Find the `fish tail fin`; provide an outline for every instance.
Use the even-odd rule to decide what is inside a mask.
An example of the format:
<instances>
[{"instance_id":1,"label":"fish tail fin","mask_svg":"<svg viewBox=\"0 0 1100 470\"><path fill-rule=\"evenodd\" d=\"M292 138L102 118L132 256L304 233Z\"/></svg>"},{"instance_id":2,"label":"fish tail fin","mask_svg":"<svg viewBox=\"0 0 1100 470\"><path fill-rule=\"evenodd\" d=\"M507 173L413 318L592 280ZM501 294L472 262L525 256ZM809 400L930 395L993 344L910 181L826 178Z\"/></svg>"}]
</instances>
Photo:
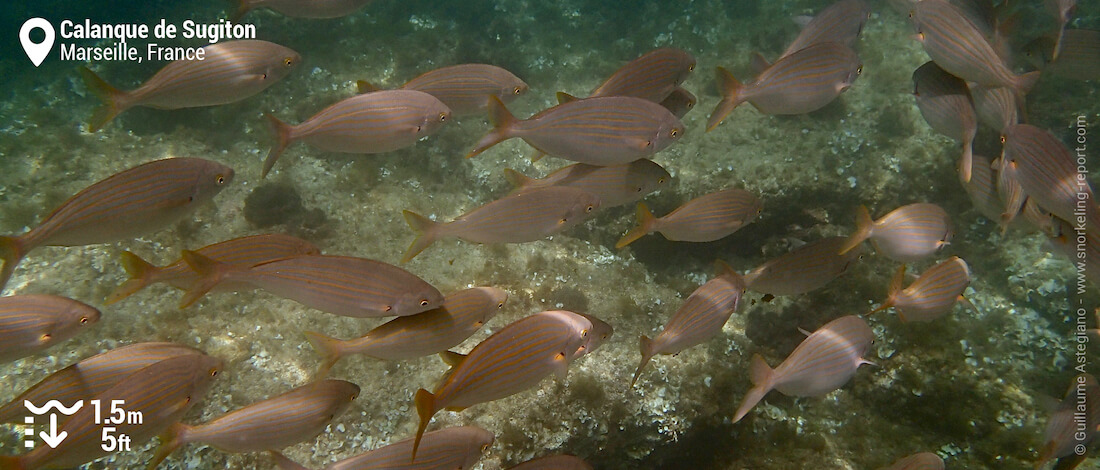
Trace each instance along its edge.
<instances>
[{"instance_id":1,"label":"fish tail fin","mask_svg":"<svg viewBox=\"0 0 1100 470\"><path fill-rule=\"evenodd\" d=\"M188 428L186 424L176 423L172 425L160 435L160 443L154 456L147 466L147 470L154 470L170 455L184 444L185 434Z\"/></svg>"},{"instance_id":2,"label":"fish tail fin","mask_svg":"<svg viewBox=\"0 0 1100 470\"><path fill-rule=\"evenodd\" d=\"M333 366L343 357L342 341L316 332L306 331L302 334L304 334L314 349L322 358L322 363L319 367L316 377L318 380L325 377Z\"/></svg>"},{"instance_id":3,"label":"fish tail fin","mask_svg":"<svg viewBox=\"0 0 1100 470\"><path fill-rule=\"evenodd\" d=\"M290 459L278 451L272 450L268 451L276 465L281 470L310 470L307 468Z\"/></svg>"},{"instance_id":4,"label":"fish tail fin","mask_svg":"<svg viewBox=\"0 0 1100 470\"><path fill-rule=\"evenodd\" d=\"M105 305L110 305L118 302L137 292L150 284L152 273L156 271L156 267L129 251L122 252L122 265L130 278L117 287L105 300Z\"/></svg>"},{"instance_id":5,"label":"fish tail fin","mask_svg":"<svg viewBox=\"0 0 1100 470\"><path fill-rule=\"evenodd\" d=\"M1041 72L1037 71L1033 71L1017 76L1013 79L1013 88L1016 90L1019 101L1022 103L1026 94L1034 87L1040 78Z\"/></svg>"},{"instance_id":6,"label":"fish tail fin","mask_svg":"<svg viewBox=\"0 0 1100 470\"><path fill-rule=\"evenodd\" d=\"M13 274L15 269L18 264L27 253L19 237L7 236L0 236L0 259L3 259L3 268L0 268L0 290L1 292Z\"/></svg>"},{"instance_id":7,"label":"fish tail fin","mask_svg":"<svg viewBox=\"0 0 1100 470\"><path fill-rule=\"evenodd\" d=\"M268 121L275 136L276 142L271 149L264 161L261 178L265 178L279 157L285 149L293 140L292 132L293 127L283 122L273 115L268 113L264 115Z\"/></svg>"},{"instance_id":8,"label":"fish tail fin","mask_svg":"<svg viewBox=\"0 0 1100 470\"><path fill-rule=\"evenodd\" d=\"M759 52L753 52L751 59L751 65L754 72L759 75L769 68L772 64L767 61Z\"/></svg>"},{"instance_id":9,"label":"fish tail fin","mask_svg":"<svg viewBox=\"0 0 1100 470\"><path fill-rule=\"evenodd\" d=\"M754 387L748 391L734 417L733 423L740 421L770 390L773 371L763 358L758 354L754 354L750 367L750 379L753 383Z\"/></svg>"},{"instance_id":10,"label":"fish tail fin","mask_svg":"<svg viewBox=\"0 0 1100 470\"><path fill-rule=\"evenodd\" d=\"M414 399L420 421L419 422L417 433L415 438L410 462L414 462L416 454L424 433L429 422L436 411L435 402L435 395L422 388L417 391Z\"/></svg>"},{"instance_id":11,"label":"fish tail fin","mask_svg":"<svg viewBox=\"0 0 1100 470\"><path fill-rule=\"evenodd\" d=\"M216 261L193 251L187 250L183 250L181 253L183 259L192 270L199 275L199 278L194 282L181 299L179 307L181 309L189 307L200 299L222 281L223 277L223 270L219 269L219 263Z\"/></svg>"},{"instance_id":12,"label":"fish tail fin","mask_svg":"<svg viewBox=\"0 0 1100 470\"><path fill-rule=\"evenodd\" d=\"M887 299L883 301L881 305L868 313L873 313L887 309L893 306L895 297L902 289L904 282L906 269L905 265L902 265L891 279L888 289Z\"/></svg>"},{"instance_id":13,"label":"fish tail fin","mask_svg":"<svg viewBox=\"0 0 1100 470\"><path fill-rule=\"evenodd\" d=\"M22 459L18 456L0 456L0 470L23 470L27 468L24 464Z\"/></svg>"},{"instance_id":14,"label":"fish tail fin","mask_svg":"<svg viewBox=\"0 0 1100 470\"><path fill-rule=\"evenodd\" d=\"M873 221L866 206L861 205L857 213L857 226L856 230L847 240L838 254L842 255L855 248L870 237L873 225Z\"/></svg>"},{"instance_id":15,"label":"fish tail fin","mask_svg":"<svg viewBox=\"0 0 1100 470\"><path fill-rule=\"evenodd\" d=\"M401 263L408 262L433 243L437 238L438 227L444 224L431 220L412 211L405 210L403 213L406 221L416 234L417 236L406 251L402 258Z\"/></svg>"},{"instance_id":16,"label":"fish tail fin","mask_svg":"<svg viewBox=\"0 0 1100 470\"><path fill-rule=\"evenodd\" d=\"M618 250L622 248L651 232L656 221L656 219L646 205L640 202L637 207L636 212L636 216L638 223L636 227L632 229L617 242L615 246Z\"/></svg>"},{"instance_id":17,"label":"fish tail fin","mask_svg":"<svg viewBox=\"0 0 1100 470\"><path fill-rule=\"evenodd\" d=\"M743 86L729 71L721 67L717 67L716 74L719 90L722 97L721 101L717 105L709 118L706 131L709 132L719 125L725 118L729 114L745 100L742 94Z\"/></svg>"},{"instance_id":18,"label":"fish tail fin","mask_svg":"<svg viewBox=\"0 0 1100 470\"><path fill-rule=\"evenodd\" d=\"M473 158L491 147L499 143L512 137L512 129L517 121L513 114L509 111L498 97L491 95L488 99L488 111L490 121L494 127L477 143L475 147L470 153L466 155L466 158Z\"/></svg>"},{"instance_id":19,"label":"fish tail fin","mask_svg":"<svg viewBox=\"0 0 1100 470\"><path fill-rule=\"evenodd\" d=\"M128 94L112 86L88 68L82 66L79 70L86 87L104 103L95 110L88 124L90 132L95 132L99 130L112 120L120 113L130 106L125 105L123 99Z\"/></svg>"},{"instance_id":20,"label":"fish tail fin","mask_svg":"<svg viewBox=\"0 0 1100 470\"><path fill-rule=\"evenodd\" d=\"M558 91L556 94L556 98L559 104L561 104L578 100L578 98L567 93Z\"/></svg>"},{"instance_id":21,"label":"fish tail fin","mask_svg":"<svg viewBox=\"0 0 1100 470\"><path fill-rule=\"evenodd\" d=\"M373 92L380 89L366 80L356 80L357 92L359 94L363 94Z\"/></svg>"},{"instance_id":22,"label":"fish tail fin","mask_svg":"<svg viewBox=\"0 0 1100 470\"><path fill-rule=\"evenodd\" d=\"M642 358L640 363L635 373L631 382L631 387L634 387L643 369L650 361L655 354L655 348L652 340L647 336L643 335L640 339L640 347Z\"/></svg>"},{"instance_id":23,"label":"fish tail fin","mask_svg":"<svg viewBox=\"0 0 1100 470\"><path fill-rule=\"evenodd\" d=\"M505 168L504 173L506 180L513 185L514 189L521 189L531 184L535 179L527 176L511 168Z\"/></svg>"}]
</instances>

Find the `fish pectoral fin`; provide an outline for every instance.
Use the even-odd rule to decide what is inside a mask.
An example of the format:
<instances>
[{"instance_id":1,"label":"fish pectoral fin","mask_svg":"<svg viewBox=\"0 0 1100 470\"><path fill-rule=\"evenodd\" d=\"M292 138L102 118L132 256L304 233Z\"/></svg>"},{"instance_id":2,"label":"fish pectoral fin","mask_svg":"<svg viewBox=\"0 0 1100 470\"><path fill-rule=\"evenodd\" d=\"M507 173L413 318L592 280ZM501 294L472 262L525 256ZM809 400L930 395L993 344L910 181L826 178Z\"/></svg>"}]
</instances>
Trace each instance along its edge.
<instances>
[{"instance_id":1,"label":"fish pectoral fin","mask_svg":"<svg viewBox=\"0 0 1100 470\"><path fill-rule=\"evenodd\" d=\"M963 304L966 307L979 314L982 313L977 308L971 301L960 294L957 299L958 302Z\"/></svg>"},{"instance_id":2,"label":"fish pectoral fin","mask_svg":"<svg viewBox=\"0 0 1100 470\"><path fill-rule=\"evenodd\" d=\"M466 409L466 407L449 406L444 408L444 410L449 411L456 412L460 412Z\"/></svg>"}]
</instances>

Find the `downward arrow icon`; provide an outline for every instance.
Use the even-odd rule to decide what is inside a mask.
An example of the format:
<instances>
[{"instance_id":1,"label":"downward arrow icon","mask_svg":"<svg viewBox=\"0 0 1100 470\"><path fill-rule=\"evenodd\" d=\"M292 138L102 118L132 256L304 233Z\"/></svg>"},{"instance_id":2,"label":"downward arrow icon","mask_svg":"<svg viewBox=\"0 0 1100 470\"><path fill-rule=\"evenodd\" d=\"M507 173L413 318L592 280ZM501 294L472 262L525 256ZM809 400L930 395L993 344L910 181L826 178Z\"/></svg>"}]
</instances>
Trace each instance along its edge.
<instances>
[{"instance_id":1,"label":"downward arrow icon","mask_svg":"<svg viewBox=\"0 0 1100 470\"><path fill-rule=\"evenodd\" d=\"M44 431L40 431L39 435L48 446L55 449L67 436L67 432L63 431L59 434L57 434L57 415L51 413L50 418L50 433L48 434Z\"/></svg>"}]
</instances>

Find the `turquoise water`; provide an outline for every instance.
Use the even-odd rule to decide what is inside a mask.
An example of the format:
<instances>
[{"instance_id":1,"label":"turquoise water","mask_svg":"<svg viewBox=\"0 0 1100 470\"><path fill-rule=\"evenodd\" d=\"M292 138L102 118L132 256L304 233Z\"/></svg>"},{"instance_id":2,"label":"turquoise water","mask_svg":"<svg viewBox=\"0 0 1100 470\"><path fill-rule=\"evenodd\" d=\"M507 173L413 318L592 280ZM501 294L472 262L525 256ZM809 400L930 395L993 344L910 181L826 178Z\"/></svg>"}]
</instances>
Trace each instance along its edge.
<instances>
[{"instance_id":1,"label":"turquoise water","mask_svg":"<svg viewBox=\"0 0 1100 470\"><path fill-rule=\"evenodd\" d=\"M357 79L389 89L438 66L470 62L495 63L524 79L532 90L508 107L521 118L553 105L556 90L583 96L623 64L656 47L675 46L695 55L699 67L683 85L700 98L685 118L686 137L654 158L674 175L674 183L645 200L660 215L693 198L731 186L755 192L765 203L757 221L720 242L675 244L653 234L619 251L614 242L634 224L632 207L616 207L563 234L529 244L480 246L454 240L438 242L404 267L447 293L476 285L495 285L511 294L505 310L458 349L465 352L494 329L539 310L562 308L590 313L614 325L615 336L597 351L573 364L566 380L548 379L530 391L458 413L439 412L429 429L473 423L497 435L479 469L507 468L532 457L561 452L582 456L599 469L874 469L921 450L938 452L952 469L1027 469L1037 460L1048 412L1044 397L1061 397L1073 376L1074 268L1047 248L1041 235L1001 231L972 208L954 172L957 144L932 132L914 106L910 74L927 59L901 13L877 1L857 49L864 73L836 102L807 116L768 117L745 105L709 134L702 131L717 98L712 70L720 65L747 79L753 50L774 58L799 31L789 18L822 10L830 1L695 1L622 3L597 1L397 2L378 0L344 19L293 19L263 9L245 16L262 38L297 50L304 61L289 77L254 98L219 107L166 111L138 108L127 111L97 134L83 127L98 102L79 80L76 63L59 61L56 53L34 69L14 39L28 17L91 19L97 22L215 21L227 15L222 2L147 2L131 7L109 2L39 2L11 7L2 19L0 131L0 233L20 234L78 190L128 167L169 156L200 156L232 166L238 176L210 205L168 229L135 240L87 247L37 249L22 262L6 293L56 293L102 307L104 316L94 330L37 355L0 366L0 400L7 401L54 370L110 348L139 341L174 341L225 359L227 372L183 422L198 423L307 382L320 361L300 332L311 330L349 339L382 322L335 317L259 291L215 294L188 310L177 309L178 291L160 284L106 308L101 300L126 278L118 253L127 249L159 265L176 260L179 252L247 234L280 231L307 238L328 254L352 255L396 263L414 236L400 214L405 209L447 220L506 193L505 167L538 177L569 163L552 157L530 162L531 148L512 139L469 161L461 158L490 127L481 117L463 117L414 147L379 155L336 155L298 144L288 149L266 180L259 179L261 162L273 140L261 115L268 112L295 124L354 92ZM957 231L951 245L935 259L909 265L914 273L954 254L969 261L974 278L966 296L976 305L927 324L902 324L893 312L866 317L877 335L869 360L845 387L822 398L794 399L772 392L744 421L729 422L750 384L748 359L757 352L775 366L803 339L797 328L812 330L838 316L867 313L882 300L897 263L874 255L823 289L800 296L744 304L717 338L673 357L657 356L633 390L628 385L639 358L637 337L656 333L689 293L712 276L716 257L743 272L806 241L851 232L857 205L866 204L875 217L911 202L933 202L946 208ZM286 455L312 468L410 436L417 428L412 393L435 384L447 367L436 357L393 363L353 356L340 362L330 375L360 384L362 395L321 437L285 450ZM1100 84L1045 77L1028 99L1029 121L1070 142L1079 115L1091 126L1100 124ZM193 444L175 453L161 468L273 468L264 454L232 455ZM281 224L263 229L246 220L249 194L271 184L290 188L300 196L302 208L275 214ZM96 73L120 88L134 88L164 64L94 63ZM1013 41L1021 45L1051 26L1041 5L1023 5L1027 14ZM139 468L152 454L149 450L118 454L90 468ZM1100 29L1100 4L1082 1L1073 28ZM0 427L0 455L22 452L20 426ZM1001 152L996 133L982 129L974 152L994 158ZM1090 308L1100 301L1093 286L1082 299ZM1089 165L1100 163L1090 148ZM1100 136L1088 128L1089 144Z\"/></svg>"}]
</instances>

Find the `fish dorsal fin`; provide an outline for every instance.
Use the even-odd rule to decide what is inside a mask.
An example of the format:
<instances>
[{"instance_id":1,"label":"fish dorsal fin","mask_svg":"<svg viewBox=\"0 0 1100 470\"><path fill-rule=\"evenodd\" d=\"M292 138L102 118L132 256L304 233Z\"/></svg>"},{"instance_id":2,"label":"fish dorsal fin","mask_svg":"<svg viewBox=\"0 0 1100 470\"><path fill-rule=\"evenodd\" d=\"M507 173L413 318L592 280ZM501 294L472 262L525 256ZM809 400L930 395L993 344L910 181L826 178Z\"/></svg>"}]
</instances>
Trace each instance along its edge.
<instances>
[{"instance_id":1,"label":"fish dorsal fin","mask_svg":"<svg viewBox=\"0 0 1100 470\"><path fill-rule=\"evenodd\" d=\"M443 352L439 353L439 357L447 364L452 367L457 367L466 359L467 355L448 350Z\"/></svg>"},{"instance_id":2,"label":"fish dorsal fin","mask_svg":"<svg viewBox=\"0 0 1100 470\"><path fill-rule=\"evenodd\" d=\"M562 104L580 99L567 93L558 91L556 94L556 97L559 104Z\"/></svg>"},{"instance_id":3,"label":"fish dorsal fin","mask_svg":"<svg viewBox=\"0 0 1100 470\"><path fill-rule=\"evenodd\" d=\"M357 80L356 83L357 89L357 93L362 94L378 91L380 89L369 82L365 80Z\"/></svg>"},{"instance_id":4,"label":"fish dorsal fin","mask_svg":"<svg viewBox=\"0 0 1100 470\"><path fill-rule=\"evenodd\" d=\"M750 369L750 379L754 385L761 385L770 381L773 370L767 363L762 356L758 354L754 354L751 360Z\"/></svg>"},{"instance_id":5,"label":"fish dorsal fin","mask_svg":"<svg viewBox=\"0 0 1100 470\"><path fill-rule=\"evenodd\" d=\"M531 184L535 179L527 176L516 170L509 168L504 168L504 174L506 179L516 189L521 189Z\"/></svg>"},{"instance_id":6,"label":"fish dorsal fin","mask_svg":"<svg viewBox=\"0 0 1100 470\"><path fill-rule=\"evenodd\" d=\"M812 332L806 330L800 327L798 329L799 332L808 337L813 334L812 333Z\"/></svg>"},{"instance_id":7,"label":"fish dorsal fin","mask_svg":"<svg viewBox=\"0 0 1100 470\"><path fill-rule=\"evenodd\" d=\"M754 52L751 57L751 66L754 72L758 75L770 68L772 64L758 52Z\"/></svg>"}]
</instances>

